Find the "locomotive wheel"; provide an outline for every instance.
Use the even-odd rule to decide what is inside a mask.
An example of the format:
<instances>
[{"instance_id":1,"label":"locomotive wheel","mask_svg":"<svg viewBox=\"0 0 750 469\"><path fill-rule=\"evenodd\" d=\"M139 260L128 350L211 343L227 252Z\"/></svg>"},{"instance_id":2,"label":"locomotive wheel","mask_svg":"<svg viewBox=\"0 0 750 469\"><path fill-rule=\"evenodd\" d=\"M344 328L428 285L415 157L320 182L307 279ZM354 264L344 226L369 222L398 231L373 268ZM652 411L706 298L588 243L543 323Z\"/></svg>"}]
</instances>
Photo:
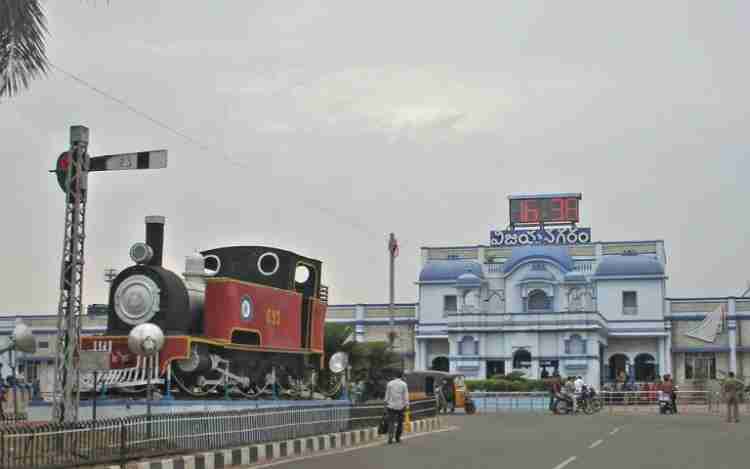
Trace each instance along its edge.
<instances>
[{"instance_id":1,"label":"locomotive wheel","mask_svg":"<svg viewBox=\"0 0 750 469\"><path fill-rule=\"evenodd\" d=\"M198 377L202 375L186 374L180 371L179 367L172 363L172 376L173 380L177 385L180 390L193 397L205 397L218 388L214 386L206 388L199 388L197 385Z\"/></svg>"}]
</instances>

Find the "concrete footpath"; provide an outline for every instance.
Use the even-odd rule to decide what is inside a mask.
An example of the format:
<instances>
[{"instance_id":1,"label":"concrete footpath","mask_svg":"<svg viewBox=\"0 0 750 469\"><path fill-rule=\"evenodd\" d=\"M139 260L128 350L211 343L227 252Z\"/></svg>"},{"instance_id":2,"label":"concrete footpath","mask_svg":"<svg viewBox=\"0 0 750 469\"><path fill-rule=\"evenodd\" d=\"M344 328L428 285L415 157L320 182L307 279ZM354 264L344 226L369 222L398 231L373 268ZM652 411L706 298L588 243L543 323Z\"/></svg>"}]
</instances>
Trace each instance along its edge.
<instances>
[{"instance_id":1,"label":"concrete footpath","mask_svg":"<svg viewBox=\"0 0 750 469\"><path fill-rule=\"evenodd\" d=\"M384 440L386 435L377 435L376 427L338 433L313 436L271 443L259 444L187 455L181 455L128 463L125 469L217 469L265 464L287 460L291 461L302 456L361 446ZM412 422L412 430L406 434L413 434L433 432L444 428L445 417L434 417ZM120 469L120 465L108 465L106 469Z\"/></svg>"}]
</instances>

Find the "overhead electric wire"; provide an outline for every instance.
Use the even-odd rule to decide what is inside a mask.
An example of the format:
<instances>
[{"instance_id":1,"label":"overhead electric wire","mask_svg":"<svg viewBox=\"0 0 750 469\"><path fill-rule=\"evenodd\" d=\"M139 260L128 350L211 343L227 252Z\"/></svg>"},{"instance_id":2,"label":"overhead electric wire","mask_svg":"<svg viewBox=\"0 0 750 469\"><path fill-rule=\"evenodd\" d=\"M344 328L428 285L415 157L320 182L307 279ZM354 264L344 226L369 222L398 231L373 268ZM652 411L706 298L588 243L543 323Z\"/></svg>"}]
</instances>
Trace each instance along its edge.
<instances>
[{"instance_id":1,"label":"overhead electric wire","mask_svg":"<svg viewBox=\"0 0 750 469\"><path fill-rule=\"evenodd\" d=\"M103 90L77 75L64 69L53 63L49 63L51 67L88 89L126 108L133 113L164 129L205 151L216 152L230 164L247 169L251 169L240 161L233 158L224 151L213 147L200 141L164 122L138 109L124 100L115 96L108 92ZM326 207L319 203L308 199L307 204L315 208L318 212L326 214L330 218L336 219L339 224L346 225L368 235L373 239L387 240L388 233L379 234L362 222L350 216L340 214L336 210ZM399 240L400 247L405 245Z\"/></svg>"}]
</instances>

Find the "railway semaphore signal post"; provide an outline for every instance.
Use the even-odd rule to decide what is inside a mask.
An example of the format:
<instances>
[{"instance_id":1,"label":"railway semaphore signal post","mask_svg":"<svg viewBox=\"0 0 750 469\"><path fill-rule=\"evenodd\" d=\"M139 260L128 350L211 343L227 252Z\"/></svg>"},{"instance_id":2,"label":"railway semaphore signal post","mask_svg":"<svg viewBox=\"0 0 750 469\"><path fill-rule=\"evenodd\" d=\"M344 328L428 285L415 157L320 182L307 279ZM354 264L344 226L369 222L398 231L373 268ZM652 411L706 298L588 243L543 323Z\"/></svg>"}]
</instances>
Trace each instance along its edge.
<instances>
[{"instance_id":1,"label":"railway semaphore signal post","mask_svg":"<svg viewBox=\"0 0 750 469\"><path fill-rule=\"evenodd\" d=\"M167 167L167 150L161 150L90 157L88 153L89 129L84 126L70 126L70 150L60 155L52 172L56 173L58 183L65 194L65 219L57 329L58 335L56 362L53 418L59 422L77 421L79 404L80 319L82 312L85 224L88 173L94 171L134 170L143 169L158 169Z\"/></svg>"}]
</instances>

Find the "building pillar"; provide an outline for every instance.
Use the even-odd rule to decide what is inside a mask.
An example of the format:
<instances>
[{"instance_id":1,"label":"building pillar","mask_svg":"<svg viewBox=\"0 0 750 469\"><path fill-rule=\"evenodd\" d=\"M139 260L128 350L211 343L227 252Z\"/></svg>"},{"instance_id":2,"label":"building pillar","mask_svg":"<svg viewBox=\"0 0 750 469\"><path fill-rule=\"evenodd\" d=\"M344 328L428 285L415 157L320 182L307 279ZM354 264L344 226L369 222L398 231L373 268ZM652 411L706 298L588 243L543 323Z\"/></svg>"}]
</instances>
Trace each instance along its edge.
<instances>
[{"instance_id":1,"label":"building pillar","mask_svg":"<svg viewBox=\"0 0 750 469\"><path fill-rule=\"evenodd\" d=\"M359 343L365 341L365 328L364 324L365 314L365 306L360 304L355 305L355 342Z\"/></svg>"},{"instance_id":2,"label":"building pillar","mask_svg":"<svg viewBox=\"0 0 750 469\"><path fill-rule=\"evenodd\" d=\"M428 357L427 350L427 339L416 340L418 345L417 350L417 354L415 358L415 369L419 371L423 371L429 369Z\"/></svg>"},{"instance_id":3,"label":"building pillar","mask_svg":"<svg viewBox=\"0 0 750 469\"><path fill-rule=\"evenodd\" d=\"M657 380L662 376L667 373L666 356L666 337L658 337L657 352L657 359L658 367Z\"/></svg>"},{"instance_id":4,"label":"building pillar","mask_svg":"<svg viewBox=\"0 0 750 469\"><path fill-rule=\"evenodd\" d=\"M668 374L672 375L674 380L672 364L672 335L671 322L666 325L667 331L667 335L665 338L665 351L664 358L665 368L662 374Z\"/></svg>"},{"instance_id":5,"label":"building pillar","mask_svg":"<svg viewBox=\"0 0 750 469\"><path fill-rule=\"evenodd\" d=\"M737 336L736 305L736 297L730 297L728 301L728 319L727 321L729 345L730 349L729 364L729 371L737 374Z\"/></svg>"}]
</instances>

